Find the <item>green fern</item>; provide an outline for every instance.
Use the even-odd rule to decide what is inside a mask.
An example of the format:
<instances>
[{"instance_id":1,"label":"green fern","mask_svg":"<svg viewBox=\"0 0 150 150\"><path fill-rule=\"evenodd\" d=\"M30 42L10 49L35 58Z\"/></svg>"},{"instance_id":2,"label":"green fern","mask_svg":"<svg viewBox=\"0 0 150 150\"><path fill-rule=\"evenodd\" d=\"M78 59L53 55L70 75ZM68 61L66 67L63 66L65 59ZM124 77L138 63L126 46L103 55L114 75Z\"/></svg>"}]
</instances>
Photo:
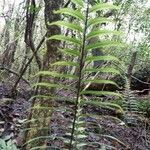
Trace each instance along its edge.
<instances>
[{"instance_id":1,"label":"green fern","mask_svg":"<svg viewBox=\"0 0 150 150\"><path fill-rule=\"evenodd\" d=\"M136 119L134 115L138 113L138 105L133 93L133 91L131 91L130 86L129 80L126 78L126 84L124 94L123 104L123 108L125 112L125 121L129 124L134 124L138 123L136 121Z\"/></svg>"},{"instance_id":2,"label":"green fern","mask_svg":"<svg viewBox=\"0 0 150 150\"><path fill-rule=\"evenodd\" d=\"M119 7L112 5L101 3L91 6L88 1L85 2L81 0L71 0L76 6L76 10L69 8L63 8L59 10L55 11L55 13L59 13L63 15L63 14L76 19L80 23L76 25L72 23L65 21L59 21L51 23L50 25L55 25L59 26L64 27L69 30L75 31L79 35L74 37L62 35L56 35L52 36L47 40L57 40L64 41L67 43L71 43L73 48L63 48L59 50L64 54L73 56L77 58L78 62L74 62L65 60L56 62L50 65L57 66L72 66L79 69L78 75L74 75L70 73L65 74L57 72L41 71L35 76L48 76L69 79L77 81L77 88L75 92L76 96L74 100L73 100L75 105L74 110L72 123L70 129L70 133L66 133L69 135L69 144L68 149L79 150L83 149L84 146L90 144L83 141L87 137L87 133L85 131L85 117L82 111L83 109L83 104L87 103L93 105L95 104L101 106L101 105L111 107L117 107L119 106L108 103L104 103L95 101L86 101L84 98L84 94L99 95L97 96L106 95L110 95L117 96L121 97L122 96L118 93L107 91L94 91L84 88L84 85L91 83L95 83L111 84L117 86L117 84L110 80L106 80L96 79L85 78L85 74L93 72L108 73L120 74L120 72L113 67L109 67L95 68L87 66L86 64L91 63L96 60L110 61L108 62L114 61L120 64L120 61L115 57L110 55L104 56L91 56L87 55L92 49L97 48L107 48L125 46L121 43L116 41L105 40L95 41L95 43L88 43L93 38L98 38L104 35L110 35L108 34L116 35L120 35L121 33L117 31L105 30L91 30L93 26L105 22L113 22L112 20L107 18L101 17L97 17L90 19L90 16L94 13L101 10L114 9L119 9ZM43 83L38 83L33 86L37 86L51 88L55 88L59 89L60 87L64 89L72 89L72 87L67 85L63 85L56 83L45 83L41 82ZM40 109L38 106L33 109ZM40 94L39 97L43 97ZM45 109L47 108L40 108Z\"/></svg>"}]
</instances>

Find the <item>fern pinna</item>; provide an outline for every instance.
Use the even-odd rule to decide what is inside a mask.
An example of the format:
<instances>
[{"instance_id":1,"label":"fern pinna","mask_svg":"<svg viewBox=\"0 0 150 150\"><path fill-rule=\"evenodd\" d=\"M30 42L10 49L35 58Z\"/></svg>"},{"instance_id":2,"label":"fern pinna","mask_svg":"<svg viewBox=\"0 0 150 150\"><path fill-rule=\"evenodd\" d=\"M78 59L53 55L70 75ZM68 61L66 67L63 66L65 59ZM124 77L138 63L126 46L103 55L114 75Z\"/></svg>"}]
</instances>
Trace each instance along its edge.
<instances>
[{"instance_id":1,"label":"fern pinna","mask_svg":"<svg viewBox=\"0 0 150 150\"><path fill-rule=\"evenodd\" d=\"M124 110L125 113L124 118L125 122L127 122L127 124L132 125L138 124L137 123L136 115L138 112L138 105L135 97L133 91L131 91L130 86L129 80L126 76L125 80L126 78L126 84L123 96L123 106L122 106Z\"/></svg>"},{"instance_id":2,"label":"fern pinna","mask_svg":"<svg viewBox=\"0 0 150 150\"><path fill-rule=\"evenodd\" d=\"M55 25L60 26L67 29L67 30L71 30L75 33L75 37L62 35L56 35L52 36L47 40L60 40L71 45L66 48L61 48L60 51L65 55L70 55L76 57L76 61L68 61L70 60L59 61L55 63L49 65L62 66L72 66L78 69L78 73L76 74L55 72L43 71L39 72L38 75L56 77L68 79L75 80L77 81L76 90L75 92L76 98L74 98L74 104L75 104L73 116L72 124L69 129L67 135L68 133L69 138L63 141L67 142L69 141L67 149L80 150L85 146L89 144L84 141L86 137L85 126L85 115L82 111L84 104L88 103L90 105L90 101L85 101L84 96L85 94L98 95L107 95L120 96L120 94L114 92L106 91L96 91L88 90L88 88L84 88L88 84L92 83L111 84L116 85L116 83L110 80L103 80L96 77L91 79L90 77L86 78L85 75L90 74L93 72L98 73L108 73L115 74L120 72L112 67L107 67L109 66L95 68L87 64L91 64L95 61L101 60L107 62L116 61L119 65L120 61L117 58L111 55L95 56L90 55L92 49L98 48L102 48L107 49L113 47L123 46L123 44L119 42L111 40L104 40L101 36L113 34L111 35L117 35L121 32L102 29L97 28L97 25L108 22L113 22L113 20L103 17L96 17L96 13L100 11L112 9L116 10L120 7L105 3L98 3L92 6L88 0L82 1L84 0L70 0L75 6L75 10L70 8L63 8L59 10L55 11L55 13L59 13L65 16L74 18L75 22L59 21L53 22L49 24L53 26ZM36 86L43 86L51 88L51 87L58 88L63 88L72 89L72 86L64 85L56 83L42 83L44 82L36 84ZM92 43L88 42L94 38L99 40ZM101 102L95 101L96 104L100 106ZM91 101L91 104L93 104L93 101Z\"/></svg>"}]
</instances>

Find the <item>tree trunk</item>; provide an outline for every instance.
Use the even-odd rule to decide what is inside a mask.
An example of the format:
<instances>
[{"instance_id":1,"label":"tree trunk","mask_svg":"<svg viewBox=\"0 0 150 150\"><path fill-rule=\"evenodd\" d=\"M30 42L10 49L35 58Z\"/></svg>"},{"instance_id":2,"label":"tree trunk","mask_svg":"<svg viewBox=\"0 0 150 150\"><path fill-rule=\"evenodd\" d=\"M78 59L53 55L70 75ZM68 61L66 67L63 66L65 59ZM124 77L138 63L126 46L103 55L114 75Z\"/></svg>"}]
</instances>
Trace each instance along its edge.
<instances>
[{"instance_id":1,"label":"tree trunk","mask_svg":"<svg viewBox=\"0 0 150 150\"><path fill-rule=\"evenodd\" d=\"M37 137L48 136L50 119L51 119L52 109L52 99L37 99L33 101L32 106L36 106L45 107L49 109L35 109L31 111L29 118L30 120L33 119L39 119L37 120L36 121L36 125L35 127L35 122L30 122L28 128L31 128L31 130L28 130L25 136L25 141L27 141L29 140ZM61 33L61 29L59 27L55 26L48 26L49 22L53 22L59 20L60 20L60 15L52 13L54 12L52 11L59 9L60 5L62 4L62 0L56 0L58 1L50 0L44 0L45 4L45 23L47 30L47 35L45 36L49 37L56 34L60 34ZM54 62L59 59L58 49L60 42L55 40L48 40L46 41L47 49L46 53L43 59L43 65L42 69L44 70L55 71L56 69L57 68L51 67L50 68L50 64ZM45 145L46 147L46 139L38 139L33 142L26 145L25 149L28 150L32 148L32 147L43 146ZM54 94L55 89L51 88L52 89L45 89L43 88L38 92L42 95L48 95L53 96ZM54 83L56 80L57 79L44 77L39 81L45 82L49 82Z\"/></svg>"},{"instance_id":2,"label":"tree trunk","mask_svg":"<svg viewBox=\"0 0 150 150\"><path fill-rule=\"evenodd\" d=\"M135 52L133 52L131 58L130 63L128 67L127 73L127 77L130 85L131 85L131 78L133 71L133 70L135 63L137 55L137 51Z\"/></svg>"},{"instance_id":3,"label":"tree trunk","mask_svg":"<svg viewBox=\"0 0 150 150\"><path fill-rule=\"evenodd\" d=\"M19 40L17 36L18 36L18 33L20 29L19 26L20 21L19 23L19 18L16 18L14 26L14 39L12 40L15 40L11 42L10 37L10 31L9 27L6 27L5 35L5 43L4 41L5 45L5 49L6 48L3 54L3 60L2 64L3 66L8 68L11 69L13 63L15 59L14 60L16 49L17 49L18 41ZM10 24L10 20L8 20L10 19L6 20L6 26L9 24Z\"/></svg>"}]
</instances>

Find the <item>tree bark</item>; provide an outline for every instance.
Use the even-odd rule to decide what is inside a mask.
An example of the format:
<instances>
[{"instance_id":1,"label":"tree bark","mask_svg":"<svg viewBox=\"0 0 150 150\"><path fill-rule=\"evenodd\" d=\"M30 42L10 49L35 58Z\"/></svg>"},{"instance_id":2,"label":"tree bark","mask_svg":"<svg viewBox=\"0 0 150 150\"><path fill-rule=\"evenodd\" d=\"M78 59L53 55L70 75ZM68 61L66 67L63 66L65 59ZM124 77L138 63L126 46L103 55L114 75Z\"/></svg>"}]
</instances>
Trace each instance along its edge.
<instances>
[{"instance_id":1,"label":"tree bark","mask_svg":"<svg viewBox=\"0 0 150 150\"><path fill-rule=\"evenodd\" d=\"M131 58L130 63L128 67L127 73L127 77L130 85L131 85L131 79L133 70L137 56L137 51L135 52L133 52Z\"/></svg>"},{"instance_id":2,"label":"tree bark","mask_svg":"<svg viewBox=\"0 0 150 150\"><path fill-rule=\"evenodd\" d=\"M47 109L35 109L31 111L29 116L29 120L36 119L36 125L35 127L35 122L30 122L28 128L31 128L31 130L28 130L25 136L25 141L29 141L29 140L37 137L48 136L49 134L49 128L50 120L52 112L52 99L34 99L32 103L32 105L33 107L38 106L43 108L44 107L49 108ZM62 33L61 32L61 29L57 26L49 26L49 23L52 22L59 20L60 20L60 15L52 13L54 12L52 11L59 9L60 5L62 4L62 0L56 0L58 1L50 0L44 0L45 4L45 23L47 30L47 34L46 36L47 38L53 35ZM48 40L46 41L47 49L46 53L43 59L43 63L42 70L45 70L54 71L58 68L50 67L50 64L54 62L59 59L58 46L59 48L60 43L59 41L53 40ZM36 140L31 143L27 144L25 148L24 149L28 150L34 147L39 146L46 146L46 143L47 139L40 139ZM53 88L49 89L45 89L43 88L39 90L39 93L42 95L48 95L53 96L54 94L55 89ZM45 82L49 82L53 83L57 80L54 78L40 77L40 81Z\"/></svg>"}]
</instances>

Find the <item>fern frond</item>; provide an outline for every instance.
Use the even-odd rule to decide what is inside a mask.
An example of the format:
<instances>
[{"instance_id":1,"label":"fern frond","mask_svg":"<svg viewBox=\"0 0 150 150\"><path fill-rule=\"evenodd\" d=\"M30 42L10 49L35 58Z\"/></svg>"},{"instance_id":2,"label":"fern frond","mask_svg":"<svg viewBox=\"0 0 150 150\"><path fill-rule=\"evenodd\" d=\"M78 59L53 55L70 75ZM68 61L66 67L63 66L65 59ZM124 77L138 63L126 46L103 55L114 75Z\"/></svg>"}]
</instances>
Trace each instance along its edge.
<instances>
[{"instance_id":1,"label":"fern frond","mask_svg":"<svg viewBox=\"0 0 150 150\"><path fill-rule=\"evenodd\" d=\"M85 49L88 50L99 48L104 48L117 47L125 47L125 44L115 41L112 41L108 40L106 41L102 41L94 43L87 45Z\"/></svg>"},{"instance_id":2,"label":"fern frond","mask_svg":"<svg viewBox=\"0 0 150 150\"><path fill-rule=\"evenodd\" d=\"M101 4L97 4L93 6L90 8L89 13L94 12L101 11L99 10L113 9L117 10L121 8L118 6L113 5L106 3L99 3Z\"/></svg>"},{"instance_id":3,"label":"fern frond","mask_svg":"<svg viewBox=\"0 0 150 150\"><path fill-rule=\"evenodd\" d=\"M89 19L87 23L88 28L90 26L91 28L91 26L99 24L104 23L114 22L114 20L103 17L95 17L97 18L92 19L94 18Z\"/></svg>"},{"instance_id":4,"label":"fern frond","mask_svg":"<svg viewBox=\"0 0 150 150\"><path fill-rule=\"evenodd\" d=\"M104 67L106 68L88 68L84 69L84 72L96 72L109 73L117 74L121 74L120 71L114 68L108 67Z\"/></svg>"},{"instance_id":5,"label":"fern frond","mask_svg":"<svg viewBox=\"0 0 150 150\"><path fill-rule=\"evenodd\" d=\"M83 101L82 104L86 104L87 106L87 104L98 107L101 107L115 109L113 108L120 110L122 112L124 112L121 106L120 106L116 104L107 102L103 102L95 100L90 101L92 100L88 101Z\"/></svg>"},{"instance_id":6,"label":"fern frond","mask_svg":"<svg viewBox=\"0 0 150 150\"><path fill-rule=\"evenodd\" d=\"M122 98L122 95L118 93L106 91L98 91L88 90L84 90L86 91L82 91L81 94L85 94L96 95L100 95L98 96L102 95L107 96L105 95L110 95L120 97Z\"/></svg>"},{"instance_id":7,"label":"fern frond","mask_svg":"<svg viewBox=\"0 0 150 150\"><path fill-rule=\"evenodd\" d=\"M109 108L118 109L123 111L121 107L115 104L109 103L104 102L104 103L94 100L87 101L83 99L84 94L88 94L102 96L110 95L122 98L121 94L115 92L105 91L96 91L85 89L84 90L83 83L89 83L110 84L114 85L118 87L116 83L110 80L95 78L92 79L90 78L85 79L84 73L90 73L88 72L119 74L121 73L116 69L112 67L101 67L97 68L91 67L89 69L87 64L91 63L91 64L95 61L107 61L112 62L114 61L118 63L118 65L121 64L120 60L115 57L110 55L102 56L90 56L91 50L94 49L101 48L106 49L114 47L125 47L125 44L120 42L107 40L95 41L95 43L89 43L89 40L93 38L100 37L104 35L120 35L121 33L117 31L103 30L92 30L92 26L103 23L113 22L113 20L108 18L100 17L89 19L90 15L98 11L103 10L113 9L117 10L120 7L104 3L99 3L93 6L89 6L89 2L85 2L81 0L70 0L75 6L76 10L69 8L63 8L54 12L54 13L58 14L66 15L75 18L79 24L75 24L63 21L58 21L50 23L51 26L55 25L64 27L72 30L76 33L75 37L60 35L54 35L48 38L48 40L54 40L65 41L65 43L73 44L67 46L70 48L59 49L62 53L67 55L72 56L72 60L64 60L58 61L50 65L50 67L58 68L56 66L69 66L75 68L77 71L76 76L71 73L61 73L54 71L42 71L38 72L35 76L49 77L60 78L65 78L65 80L71 79L77 81L76 89L73 98L64 97L64 99L60 98L56 96L52 96L55 93L51 93L51 96L46 95L38 95L33 98L38 98L42 100L43 99L60 101L67 102L71 102L74 106L72 111L69 109L73 114L73 118L70 122L71 124L66 132L69 138L62 137L62 140L67 142L70 146L66 147L70 150L74 149L77 150L81 150L85 146L92 143L86 143L85 140L87 138L86 125L85 127L86 121L85 114L83 114L83 106L88 104L94 106ZM55 83L49 83L41 82L33 85L34 87L49 88L57 88L59 91L59 88L70 90L72 87L61 84ZM30 109L35 109L51 111L50 107L36 105ZM98 143L102 146L104 144ZM42 138L48 138L47 136ZM37 138L33 140L38 140Z\"/></svg>"},{"instance_id":8,"label":"fern frond","mask_svg":"<svg viewBox=\"0 0 150 150\"><path fill-rule=\"evenodd\" d=\"M47 39L50 40L57 40L64 41L72 43L79 45L81 45L81 41L75 38L69 37L62 35L53 35L55 36L51 36L51 37Z\"/></svg>"},{"instance_id":9,"label":"fern frond","mask_svg":"<svg viewBox=\"0 0 150 150\"><path fill-rule=\"evenodd\" d=\"M50 65L54 66L52 65L59 66L74 66L79 67L79 64L71 61L60 61L56 62Z\"/></svg>"},{"instance_id":10,"label":"fern frond","mask_svg":"<svg viewBox=\"0 0 150 150\"><path fill-rule=\"evenodd\" d=\"M49 24L50 25L54 25L61 26L65 27L74 31L83 32L83 29L81 28L82 27L77 24L75 24L63 21L57 21Z\"/></svg>"},{"instance_id":11,"label":"fern frond","mask_svg":"<svg viewBox=\"0 0 150 150\"><path fill-rule=\"evenodd\" d=\"M114 56L109 55L107 56L88 56L85 60L85 62L91 62L100 60L109 61L115 61L119 62L119 59L118 58Z\"/></svg>"},{"instance_id":12,"label":"fern frond","mask_svg":"<svg viewBox=\"0 0 150 150\"><path fill-rule=\"evenodd\" d=\"M115 82L110 80L106 80L94 79L85 79L87 80L82 80L83 83L90 83L88 82L93 83L107 84L110 84L114 85L118 87L118 86Z\"/></svg>"},{"instance_id":13,"label":"fern frond","mask_svg":"<svg viewBox=\"0 0 150 150\"><path fill-rule=\"evenodd\" d=\"M79 57L80 54L78 50L66 48L62 49L58 49L65 54L70 56L74 56Z\"/></svg>"},{"instance_id":14,"label":"fern frond","mask_svg":"<svg viewBox=\"0 0 150 150\"><path fill-rule=\"evenodd\" d=\"M103 30L93 30L95 31L91 31L86 37L86 39L90 39L96 37L104 35L121 35L121 32L119 31Z\"/></svg>"},{"instance_id":15,"label":"fern frond","mask_svg":"<svg viewBox=\"0 0 150 150\"><path fill-rule=\"evenodd\" d=\"M130 88L130 84L128 79L126 77L126 83L125 90L123 96L124 97L123 102L123 108L125 112L125 120L127 123L132 125L137 123L136 120L136 118L134 118L134 113L135 115L138 111L138 105L136 100L133 94L133 93Z\"/></svg>"},{"instance_id":16,"label":"fern frond","mask_svg":"<svg viewBox=\"0 0 150 150\"><path fill-rule=\"evenodd\" d=\"M57 13L66 14L80 20L81 21L85 21L85 18L83 14L78 10L73 10L70 8L63 8L61 9L56 11L53 13Z\"/></svg>"}]
</instances>

